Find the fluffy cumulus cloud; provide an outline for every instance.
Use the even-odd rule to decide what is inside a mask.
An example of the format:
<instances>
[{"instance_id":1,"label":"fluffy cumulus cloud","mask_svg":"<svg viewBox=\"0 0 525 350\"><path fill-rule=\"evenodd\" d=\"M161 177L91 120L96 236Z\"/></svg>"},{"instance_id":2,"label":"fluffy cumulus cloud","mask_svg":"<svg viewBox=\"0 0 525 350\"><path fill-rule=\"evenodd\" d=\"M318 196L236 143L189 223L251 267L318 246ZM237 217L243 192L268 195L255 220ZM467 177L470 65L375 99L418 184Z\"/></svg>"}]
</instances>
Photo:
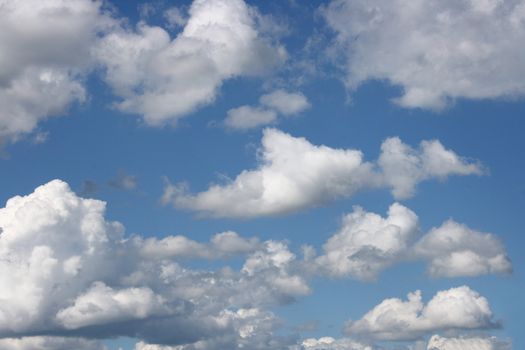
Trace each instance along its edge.
<instances>
[{"instance_id":1,"label":"fluffy cumulus cloud","mask_svg":"<svg viewBox=\"0 0 525 350\"><path fill-rule=\"evenodd\" d=\"M517 43L525 41L525 5L519 0L479 0L444 1L376 0L372 1L334 0L322 10L328 24L337 33L336 46L344 52L346 75L345 81L349 89L354 89L369 79L388 80L391 84L403 87L402 95L394 100L402 106L440 109L456 98L482 99L524 95L525 83L520 77L525 74L525 53Z\"/></svg>"},{"instance_id":2,"label":"fluffy cumulus cloud","mask_svg":"<svg viewBox=\"0 0 525 350\"><path fill-rule=\"evenodd\" d=\"M511 350L511 344L505 341L501 341L494 337L472 337L452 338L442 337L438 335L433 335L428 342L427 350Z\"/></svg>"},{"instance_id":3,"label":"fluffy cumulus cloud","mask_svg":"<svg viewBox=\"0 0 525 350\"><path fill-rule=\"evenodd\" d=\"M114 20L101 10L101 2L88 0L30 0L26 1L2 0L0 4L0 50L2 54L0 61L0 104L3 108L0 112L0 143L13 142L22 136L35 130L40 120L66 113L69 106L75 102L85 101L86 93L82 78L91 64L90 49L100 33L114 26Z\"/></svg>"},{"instance_id":4,"label":"fluffy cumulus cloud","mask_svg":"<svg viewBox=\"0 0 525 350\"><path fill-rule=\"evenodd\" d=\"M304 138L295 137L275 129L265 129L263 133L262 145L259 151L259 165L256 169L243 171L233 180L225 184L212 185L208 190L195 194L188 193L185 185L167 185L163 198L164 203L173 203L176 207L189 209L216 217L252 217L283 214L322 204L340 198L349 197L362 189L383 187L391 188L395 198L406 198L414 193L416 185L421 181L433 178L443 179L451 175L481 174L482 170L479 164L470 162L450 150L445 149L439 141L423 141L417 150L403 143L397 138L390 138L384 141L381 147L381 154L378 161L374 163L364 161L361 151L350 149L336 149L325 146L314 145ZM231 204L224 207L224 201Z\"/></svg>"},{"instance_id":5,"label":"fluffy cumulus cloud","mask_svg":"<svg viewBox=\"0 0 525 350\"><path fill-rule=\"evenodd\" d=\"M62 181L54 180L26 196L17 196L8 200L5 207L0 209L0 300L0 335L5 349L59 348L99 349L99 344L80 340L73 337L107 337L124 336L137 337L147 342L181 346L185 349L220 348L233 348L240 344L260 344L261 348L274 348L271 344L281 344L280 338L271 333L280 320L264 307L288 303L310 291L293 254L284 243L275 241L260 242L254 238L243 238L233 232L223 232L212 237L208 243L198 243L182 236L170 236L160 239L126 236L122 225L104 219L105 203L97 200L80 198ZM178 263L177 258L224 258L233 255L246 256L243 268L236 270L226 267L214 271L186 269ZM35 333L45 337L29 337Z\"/></svg>"},{"instance_id":6,"label":"fluffy cumulus cloud","mask_svg":"<svg viewBox=\"0 0 525 350\"><path fill-rule=\"evenodd\" d=\"M386 219L375 213L365 212L362 208L356 207L353 212L344 216L340 230L323 245L324 254L317 258L316 262L322 270L333 276L351 276L361 279L374 279L381 270L399 260L407 257L407 245L417 232L417 226L418 222L416 214L402 205L395 203L390 207Z\"/></svg>"},{"instance_id":7,"label":"fluffy cumulus cloud","mask_svg":"<svg viewBox=\"0 0 525 350\"><path fill-rule=\"evenodd\" d=\"M315 256L315 252L309 254L307 268L311 273L336 277L349 277L361 280L375 280L382 270L402 261L419 261L427 263L429 274L434 277L455 277L474 276L486 274L507 274L512 272L512 266L504 246L495 235L487 233L479 233L462 224L449 220L445 222L438 228L434 228L424 235L420 235L417 214L397 202L390 206L386 217L382 217L378 214L366 211L359 207L355 207L354 211L344 216L339 230L325 242L322 254Z\"/></svg>"},{"instance_id":8,"label":"fluffy cumulus cloud","mask_svg":"<svg viewBox=\"0 0 525 350\"><path fill-rule=\"evenodd\" d=\"M377 340L414 340L420 338L429 333L446 330L481 329L493 328L498 325L493 321L493 315L487 299L465 286L438 292L426 305L422 301L421 291L417 291L408 294L408 300L404 301L396 298L386 299L369 311L359 320L349 322L345 330L347 334Z\"/></svg>"},{"instance_id":9,"label":"fluffy cumulus cloud","mask_svg":"<svg viewBox=\"0 0 525 350\"><path fill-rule=\"evenodd\" d=\"M478 232L454 221L448 220L439 227L433 229L418 242L415 247L415 254L424 259L429 259L429 273L434 276L442 277L475 276L490 273L509 273L513 270L510 261L501 242L493 234Z\"/></svg>"},{"instance_id":10,"label":"fluffy cumulus cloud","mask_svg":"<svg viewBox=\"0 0 525 350\"><path fill-rule=\"evenodd\" d=\"M284 336L275 331L282 323L268 307L287 304L312 292L307 281L316 275L351 276L362 279L371 279L384 268L410 255L410 244L417 229L417 215L400 204L393 204L385 218L358 208L344 217L342 229L326 242L322 256L304 253L305 259L298 259L285 242L243 237L231 231L215 234L206 242L198 242L182 235L159 238L126 235L122 224L105 220L105 202L78 197L63 181L55 180L37 188L32 194L10 198L0 212L0 300L0 346L7 349L104 349L99 343L81 339L125 336L139 338L137 349L168 349L187 350L227 348L264 349L372 349L369 345L348 339L309 339L302 343L292 336ZM389 298L347 327L348 333L373 340L418 338L427 333L444 330L489 328L493 326L492 313L486 300L466 286L440 292L424 306L419 292L411 293L408 301ZM182 265L183 259L224 259L234 256L245 258L242 266L236 270L226 265L212 270L187 268ZM431 247L433 239L423 237L418 246ZM472 250L481 254L480 243L474 238ZM438 245L436 251L449 254ZM461 248L469 248L466 240Z\"/></svg>"},{"instance_id":11,"label":"fluffy cumulus cloud","mask_svg":"<svg viewBox=\"0 0 525 350\"><path fill-rule=\"evenodd\" d=\"M98 45L95 51L98 59L106 71L105 79L121 99L117 104L117 108L123 111L143 115L146 123L152 125L174 124L180 117L193 111L200 106L208 104L214 100L223 81L240 76L252 76L264 73L283 62L286 57L285 49L271 40L259 27L260 14L241 0L228 1L222 0L195 0L189 9L189 16L180 34L172 40L165 29L140 23L135 31L120 29L106 36Z\"/></svg>"},{"instance_id":12,"label":"fluffy cumulus cloud","mask_svg":"<svg viewBox=\"0 0 525 350\"><path fill-rule=\"evenodd\" d=\"M230 129L241 130L247 130L262 126L276 123L279 115L286 117L293 116L309 108L310 104L306 96L299 92L290 92L280 89L261 96L259 100L260 105L256 107L245 105L235 108L229 110L224 121L225 126Z\"/></svg>"}]
</instances>

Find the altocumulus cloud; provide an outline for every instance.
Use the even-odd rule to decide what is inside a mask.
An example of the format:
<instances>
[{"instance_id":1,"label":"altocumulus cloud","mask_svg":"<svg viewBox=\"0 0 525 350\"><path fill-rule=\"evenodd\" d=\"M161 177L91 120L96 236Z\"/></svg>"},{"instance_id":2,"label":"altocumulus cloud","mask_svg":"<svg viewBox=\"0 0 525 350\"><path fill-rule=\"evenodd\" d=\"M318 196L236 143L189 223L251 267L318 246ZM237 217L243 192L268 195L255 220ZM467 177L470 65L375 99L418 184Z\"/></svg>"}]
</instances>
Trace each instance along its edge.
<instances>
[{"instance_id":1,"label":"altocumulus cloud","mask_svg":"<svg viewBox=\"0 0 525 350\"><path fill-rule=\"evenodd\" d=\"M364 161L363 155L359 150L349 149L336 149L321 145L314 145L304 138L295 137L276 129L264 129L259 156L259 165L256 169L243 171L232 181L223 185L212 185L208 190L195 194L188 193L186 184L167 185L162 199L163 203L171 203L177 207L193 210L214 217L233 217L244 218L283 214L319 205L340 198L349 197L362 189L389 187L396 198L407 198L414 194L417 184L422 181L435 178L444 179L451 175L483 174L482 167L459 156L454 152L445 148L438 140L423 141L418 149L414 149L395 137L386 139L381 146L381 154L377 162L373 163ZM231 203L227 207L224 202Z\"/></svg>"},{"instance_id":2,"label":"altocumulus cloud","mask_svg":"<svg viewBox=\"0 0 525 350\"><path fill-rule=\"evenodd\" d=\"M345 66L346 76L344 80L349 90L354 90L369 79L386 80L403 89L402 95L394 100L399 105L409 108L415 107L435 109L442 109L454 99L459 98L479 99L512 96L522 96L525 92L525 83L521 78L525 73L525 52L518 43L525 41L525 3L517 0L494 0L480 1L476 0L454 1L398 0L394 1L382 0L332 0L322 11L329 27L336 32L335 47L341 50L346 57Z\"/></svg>"}]
</instances>

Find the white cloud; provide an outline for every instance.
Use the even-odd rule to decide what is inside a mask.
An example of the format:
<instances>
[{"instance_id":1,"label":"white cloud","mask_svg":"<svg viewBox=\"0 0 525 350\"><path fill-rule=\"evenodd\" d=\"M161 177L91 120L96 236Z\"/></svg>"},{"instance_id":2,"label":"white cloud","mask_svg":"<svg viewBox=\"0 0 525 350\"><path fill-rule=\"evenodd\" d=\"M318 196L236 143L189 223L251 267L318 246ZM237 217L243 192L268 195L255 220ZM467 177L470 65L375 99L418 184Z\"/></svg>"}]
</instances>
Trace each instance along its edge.
<instances>
[{"instance_id":1,"label":"white cloud","mask_svg":"<svg viewBox=\"0 0 525 350\"><path fill-rule=\"evenodd\" d=\"M301 350L372 350L375 348L369 345L363 344L347 338L335 339L331 337L322 337L318 339L312 338L305 339L301 345Z\"/></svg>"},{"instance_id":2,"label":"white cloud","mask_svg":"<svg viewBox=\"0 0 525 350\"><path fill-rule=\"evenodd\" d=\"M471 162L459 156L454 152L445 148L438 140L422 141L418 149L416 150L405 144L397 137L386 139L381 146L381 155L377 161L383 172L385 183L392 187L392 194L397 198L401 199L413 196L418 183L425 180L435 178L440 179L444 179L451 175L468 175L475 174L479 175L483 174L483 170L480 164Z\"/></svg>"},{"instance_id":3,"label":"white cloud","mask_svg":"<svg viewBox=\"0 0 525 350\"><path fill-rule=\"evenodd\" d=\"M495 337L472 337L450 338L442 337L438 335L433 335L428 343L427 350L511 350L511 344L507 342L499 340Z\"/></svg>"},{"instance_id":4,"label":"white cloud","mask_svg":"<svg viewBox=\"0 0 525 350\"><path fill-rule=\"evenodd\" d=\"M438 331L457 329L481 329L492 328L496 326L488 301L478 293L465 286L438 292L426 305L423 304L420 290L409 294L407 302L396 298L384 300L358 320L349 322L345 330L347 334L378 340L414 340L420 338L426 334Z\"/></svg>"},{"instance_id":5,"label":"white cloud","mask_svg":"<svg viewBox=\"0 0 525 350\"><path fill-rule=\"evenodd\" d=\"M288 303L310 291L296 261L296 257L283 242L269 241L261 243L255 238L244 238L232 232L224 232L213 236L208 243L200 243L181 236L170 236L163 239L145 238L138 236L126 237L121 224L104 219L105 203L97 200L80 198L62 181L54 180L26 196L12 197L0 211L0 300L0 337L22 337L22 341L4 340L12 346L33 346L43 348L62 341L56 336L113 337L120 336L137 337L146 342L173 345L184 345L186 349L198 349L201 343L210 348L234 348L239 344L260 344L263 349L286 340L272 334L272 329L279 324L279 319L263 307ZM187 256L198 258L224 258L236 254L244 254L248 256L242 269L234 270L227 266L213 270L195 270L182 267L176 259ZM55 337L37 338L26 338L35 334Z\"/></svg>"},{"instance_id":6,"label":"white cloud","mask_svg":"<svg viewBox=\"0 0 525 350\"><path fill-rule=\"evenodd\" d=\"M307 99L302 93L298 92L290 92L280 89L278 89L260 97L260 103L266 107L274 109L283 115L287 116L299 113L309 108L310 104Z\"/></svg>"},{"instance_id":7,"label":"white cloud","mask_svg":"<svg viewBox=\"0 0 525 350\"><path fill-rule=\"evenodd\" d=\"M263 73L283 62L286 57L285 49L281 46L273 44L271 39L258 29L258 12L240 0L229 1L219 0L195 0L189 10L189 17L182 32L172 40L164 29L140 23L135 32L123 30L113 32L102 40L95 51L98 58L106 70L105 79L122 100L116 105L120 110L143 115L145 122L150 125L157 126L168 123L175 124L178 119L199 107L210 103L214 100L223 81L240 76L251 76Z\"/></svg>"},{"instance_id":8,"label":"white cloud","mask_svg":"<svg viewBox=\"0 0 525 350\"><path fill-rule=\"evenodd\" d=\"M384 187L391 187L393 195L397 198L404 198L413 194L418 183L431 178L443 179L450 175L482 174L482 170L478 164L469 162L443 147L439 141L423 141L418 151L404 144L397 138L389 138L383 142L381 155L377 164L365 162L361 151L350 149L337 149L313 145L305 139L295 137L275 129L265 129L263 133L262 146L259 152L259 166L254 170L245 170L229 183L222 185L211 185L208 190L193 195L188 193L185 185L166 185L163 203L173 203L176 207L189 209L215 217L237 217L242 218L283 214L322 204L340 198L350 197L361 189ZM231 205L225 206L225 201Z\"/></svg>"},{"instance_id":9,"label":"white cloud","mask_svg":"<svg viewBox=\"0 0 525 350\"><path fill-rule=\"evenodd\" d=\"M261 126L275 123L277 119L277 115L276 111L245 105L231 109L227 112L227 116L224 121L226 127L231 129L244 130L250 129Z\"/></svg>"},{"instance_id":10,"label":"white cloud","mask_svg":"<svg viewBox=\"0 0 525 350\"><path fill-rule=\"evenodd\" d=\"M275 124L278 120L278 114L287 117L295 115L309 108L310 104L305 96L299 92L288 92L282 89L278 89L260 97L260 106L255 107L246 105L235 108L229 110L225 119L224 123L227 128L239 130L247 130L266 125Z\"/></svg>"},{"instance_id":11,"label":"white cloud","mask_svg":"<svg viewBox=\"0 0 525 350\"><path fill-rule=\"evenodd\" d=\"M74 329L92 325L97 325L132 319L143 319L149 316L154 315L160 316L164 314L168 315L172 312L162 297L154 294L152 290L146 287L115 290L107 286L101 282L95 282L86 292L78 296L74 301L72 305L64 309L59 310L56 316L59 323L68 329Z\"/></svg>"},{"instance_id":12,"label":"white cloud","mask_svg":"<svg viewBox=\"0 0 525 350\"><path fill-rule=\"evenodd\" d=\"M26 1L4 0L0 7L0 50L2 54L0 61L0 104L3 108L0 112L0 143L13 142L36 129L39 122L49 117L58 116L66 113L69 106L76 102L83 102L87 96L83 83L83 77L91 65L90 48L100 32L107 30L114 24L112 19L101 11L101 3L97 1L83 0L30 0Z\"/></svg>"},{"instance_id":13,"label":"white cloud","mask_svg":"<svg viewBox=\"0 0 525 350\"><path fill-rule=\"evenodd\" d=\"M13 338L6 338L0 339L0 348L3 350L69 350L73 349L78 350L109 350L98 341L82 339L83 338L63 337L54 337L32 336L33 337Z\"/></svg>"},{"instance_id":14,"label":"white cloud","mask_svg":"<svg viewBox=\"0 0 525 350\"><path fill-rule=\"evenodd\" d=\"M509 273L513 270L510 261L506 254L505 249L499 240L492 234L478 232L471 229L464 225L448 220L439 227L433 229L416 244L414 249L417 256L430 260L429 272L432 276L441 277L475 276L483 274L494 273Z\"/></svg>"},{"instance_id":15,"label":"white cloud","mask_svg":"<svg viewBox=\"0 0 525 350\"><path fill-rule=\"evenodd\" d=\"M321 270L331 275L340 277L350 275L357 278L367 280L374 279L381 270L406 257L408 249L407 245L417 232L417 215L402 205L396 203L389 207L388 215L385 219L374 213L365 212L361 207L355 207L353 212L344 216L342 226L337 233L330 238L323 246L324 253L315 260Z\"/></svg>"},{"instance_id":16,"label":"white cloud","mask_svg":"<svg viewBox=\"0 0 525 350\"><path fill-rule=\"evenodd\" d=\"M521 78L525 73L525 54L520 45L525 39L525 7L521 1L511 0L463 1L387 0L334 0L322 10L328 24L337 34L335 45L345 55L346 85L352 91L369 79L386 80L403 88L402 95L394 101L407 108L415 107L440 109L456 98L478 99L511 96L522 96L525 92L525 82Z\"/></svg>"},{"instance_id":17,"label":"white cloud","mask_svg":"<svg viewBox=\"0 0 525 350\"><path fill-rule=\"evenodd\" d=\"M239 254L246 254L254 252L261 247L259 240L255 237L249 239L241 237L236 233L231 231L227 231L213 236L208 244L199 243L184 236L169 236L162 239L150 238L144 240L139 237L135 238L140 248L140 254L151 259L161 259L177 257L190 258L196 258L217 259Z\"/></svg>"}]
</instances>

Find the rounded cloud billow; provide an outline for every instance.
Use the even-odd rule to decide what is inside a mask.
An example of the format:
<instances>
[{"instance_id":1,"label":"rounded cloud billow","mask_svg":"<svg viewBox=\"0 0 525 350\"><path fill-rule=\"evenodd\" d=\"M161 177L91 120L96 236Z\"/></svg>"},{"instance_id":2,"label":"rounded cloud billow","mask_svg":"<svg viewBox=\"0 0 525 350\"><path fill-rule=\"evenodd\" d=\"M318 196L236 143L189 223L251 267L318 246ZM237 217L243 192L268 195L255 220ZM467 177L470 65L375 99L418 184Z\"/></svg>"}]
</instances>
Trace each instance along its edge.
<instances>
[{"instance_id":1,"label":"rounded cloud billow","mask_svg":"<svg viewBox=\"0 0 525 350\"><path fill-rule=\"evenodd\" d=\"M376 163L364 161L362 151L350 149L336 149L321 145L314 145L304 138L296 137L276 129L264 129L258 169L242 171L233 181L224 185L213 185L207 190L194 195L187 193L185 185L167 185L162 200L165 204L172 203L175 207L193 210L214 217L233 217L244 218L273 215L280 215L323 204L336 199L350 197L360 190L389 187L395 198L406 198L413 195L417 184L422 181L434 178L443 179L453 175L482 175L484 170L479 163L468 161L447 149L437 140L423 141L418 149L414 149L395 137L386 139L381 146L381 155ZM223 205L224 201L231 204L227 206Z\"/></svg>"}]
</instances>

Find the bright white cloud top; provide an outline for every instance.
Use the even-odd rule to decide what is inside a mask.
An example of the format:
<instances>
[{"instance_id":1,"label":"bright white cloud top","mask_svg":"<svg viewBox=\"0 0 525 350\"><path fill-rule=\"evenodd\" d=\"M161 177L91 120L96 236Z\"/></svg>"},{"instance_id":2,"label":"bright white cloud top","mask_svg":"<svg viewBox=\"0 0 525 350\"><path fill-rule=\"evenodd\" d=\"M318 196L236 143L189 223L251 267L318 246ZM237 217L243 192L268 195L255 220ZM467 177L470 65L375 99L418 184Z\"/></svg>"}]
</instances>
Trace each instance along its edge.
<instances>
[{"instance_id":1,"label":"bright white cloud top","mask_svg":"<svg viewBox=\"0 0 525 350\"><path fill-rule=\"evenodd\" d=\"M457 98L477 99L522 96L525 92L525 83L521 78L525 73L525 52L518 43L525 42L525 5L522 1L512 0L463 1L387 0L334 0L323 11L327 23L337 34L335 45L346 54L346 76L344 80L349 89L353 90L368 80L386 80L403 89L402 95L394 100L399 105L409 108L417 107L435 109L441 109Z\"/></svg>"},{"instance_id":2,"label":"bright white cloud top","mask_svg":"<svg viewBox=\"0 0 525 350\"><path fill-rule=\"evenodd\" d=\"M161 28L140 24L136 31L120 30L110 34L102 40L95 51L99 60L106 68L106 81L123 100L116 105L122 111L143 115L147 124L157 126L168 123L175 124L180 117L193 111L198 107L213 102L223 81L240 76L252 76L264 73L283 62L286 57L286 50L259 31L257 23L259 15L256 10L241 0L226 1L222 0L195 0L190 7L188 20L180 34L172 40L168 32Z\"/></svg>"},{"instance_id":3,"label":"bright white cloud top","mask_svg":"<svg viewBox=\"0 0 525 350\"><path fill-rule=\"evenodd\" d=\"M422 301L421 291L409 293L407 301L395 298L385 300L368 312L359 320L349 322L345 330L348 334L380 340L412 340L417 339L428 333L456 329L481 329L492 328L496 326L488 301L478 293L465 286L438 292L426 305Z\"/></svg>"},{"instance_id":4,"label":"bright white cloud top","mask_svg":"<svg viewBox=\"0 0 525 350\"><path fill-rule=\"evenodd\" d=\"M275 129L264 129L259 154L259 165L257 169L243 171L234 180L224 185L213 185L208 190L193 195L187 193L185 185L168 185L163 196L163 203L173 203L176 207L193 210L215 217L234 217L245 218L272 215L280 215L323 204L336 199L348 197L363 189L387 187L392 189L392 194L397 198L406 198L414 193L416 185L421 181L434 178L443 179L451 175L461 175L482 174L483 170L478 163L469 162L450 150L445 149L438 140L423 141L417 150L403 143L397 138L390 138L384 141L381 147L381 154L376 164L364 161L361 151L350 149L336 149L325 146L314 145L304 138L295 137Z\"/></svg>"}]
</instances>

